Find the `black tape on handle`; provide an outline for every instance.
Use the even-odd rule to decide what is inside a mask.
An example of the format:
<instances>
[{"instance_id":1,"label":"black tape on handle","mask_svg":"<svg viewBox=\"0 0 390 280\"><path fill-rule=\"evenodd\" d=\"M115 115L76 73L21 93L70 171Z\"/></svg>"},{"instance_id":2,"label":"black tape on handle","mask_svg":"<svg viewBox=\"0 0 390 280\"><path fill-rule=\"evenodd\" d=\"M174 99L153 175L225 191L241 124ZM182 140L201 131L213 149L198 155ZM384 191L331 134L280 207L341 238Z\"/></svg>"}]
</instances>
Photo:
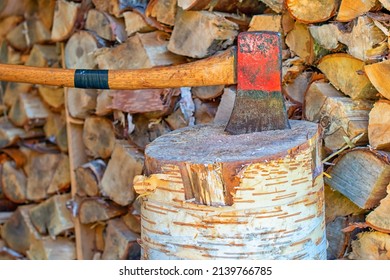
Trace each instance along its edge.
<instances>
[{"instance_id":1,"label":"black tape on handle","mask_svg":"<svg viewBox=\"0 0 390 280\"><path fill-rule=\"evenodd\" d=\"M84 70L80 69L75 71L74 78L74 86L77 88L100 89L109 89L108 80L108 70Z\"/></svg>"}]
</instances>

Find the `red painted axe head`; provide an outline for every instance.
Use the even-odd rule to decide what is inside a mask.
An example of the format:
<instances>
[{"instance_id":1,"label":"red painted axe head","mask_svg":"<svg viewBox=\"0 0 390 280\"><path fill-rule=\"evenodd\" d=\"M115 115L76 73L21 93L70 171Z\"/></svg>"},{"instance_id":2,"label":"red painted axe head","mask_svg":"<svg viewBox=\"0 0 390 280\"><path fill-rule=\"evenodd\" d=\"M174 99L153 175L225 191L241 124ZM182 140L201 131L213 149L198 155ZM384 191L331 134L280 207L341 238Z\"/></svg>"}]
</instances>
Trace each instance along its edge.
<instances>
[{"instance_id":1,"label":"red painted axe head","mask_svg":"<svg viewBox=\"0 0 390 280\"><path fill-rule=\"evenodd\" d=\"M290 128L289 124L283 96L281 91L282 83L281 75L282 71L281 38L279 33L263 31L264 32L244 32L239 34L238 39L236 71L237 79L237 95L231 116L225 130L232 134L240 134Z\"/></svg>"}]
</instances>

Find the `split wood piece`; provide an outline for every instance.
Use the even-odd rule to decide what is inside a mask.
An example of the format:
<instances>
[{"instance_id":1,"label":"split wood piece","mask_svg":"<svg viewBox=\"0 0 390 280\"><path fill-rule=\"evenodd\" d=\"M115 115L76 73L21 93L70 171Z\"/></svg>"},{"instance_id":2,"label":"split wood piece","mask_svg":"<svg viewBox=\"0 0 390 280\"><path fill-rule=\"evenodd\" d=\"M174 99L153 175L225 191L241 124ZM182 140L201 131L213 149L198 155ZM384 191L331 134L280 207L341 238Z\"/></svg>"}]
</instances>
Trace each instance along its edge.
<instances>
[{"instance_id":1,"label":"split wood piece","mask_svg":"<svg viewBox=\"0 0 390 280\"><path fill-rule=\"evenodd\" d=\"M104 239L106 228L106 224L104 223L101 224L94 224L95 232L95 247L96 251L100 254L99 259L101 259L101 255L104 250L105 245L105 241ZM95 256L94 257L95 259Z\"/></svg>"},{"instance_id":2,"label":"split wood piece","mask_svg":"<svg viewBox=\"0 0 390 280\"><path fill-rule=\"evenodd\" d=\"M337 15L336 20L342 22L347 22L351 21L355 18L369 11L376 5L377 1L378 0L342 0Z\"/></svg>"},{"instance_id":3,"label":"split wood piece","mask_svg":"<svg viewBox=\"0 0 390 280\"><path fill-rule=\"evenodd\" d=\"M298 75L295 79L289 82L284 83L282 87L282 91L284 96L289 100L295 103L302 105L304 102L304 96L308 89L312 80L313 74L314 73L310 71L306 71L299 74Z\"/></svg>"},{"instance_id":4,"label":"split wood piece","mask_svg":"<svg viewBox=\"0 0 390 280\"><path fill-rule=\"evenodd\" d=\"M121 216L121 218L130 231L134 233L141 234L141 223L139 215L138 217L137 217L131 213L127 213L126 215Z\"/></svg>"},{"instance_id":5,"label":"split wood piece","mask_svg":"<svg viewBox=\"0 0 390 280\"><path fill-rule=\"evenodd\" d=\"M107 118L94 116L90 116L85 119L83 131L83 142L86 148L86 154L93 158L99 158L106 159L110 157L115 145L115 134L114 127L111 120Z\"/></svg>"},{"instance_id":6,"label":"split wood piece","mask_svg":"<svg viewBox=\"0 0 390 280\"><path fill-rule=\"evenodd\" d=\"M325 220L326 224L327 224L333 221L338 217L347 217L347 216L364 214L368 211L360 208L349 199L338 191L333 189L325 184Z\"/></svg>"},{"instance_id":7,"label":"split wood piece","mask_svg":"<svg viewBox=\"0 0 390 280\"><path fill-rule=\"evenodd\" d=\"M24 0L16 2L12 0L5 0L0 2L0 18L3 18L14 15L23 16L26 11L27 5L27 0Z\"/></svg>"},{"instance_id":8,"label":"split wood piece","mask_svg":"<svg viewBox=\"0 0 390 280\"><path fill-rule=\"evenodd\" d=\"M41 44L50 41L50 32L40 20L31 18L21 23L12 30L6 37L10 45L14 48L20 51L26 51L36 44Z\"/></svg>"},{"instance_id":9,"label":"split wood piece","mask_svg":"<svg viewBox=\"0 0 390 280\"><path fill-rule=\"evenodd\" d=\"M76 249L75 242L67 238L61 237L55 239L49 238L51 237L47 237L39 240L34 240L31 245L28 251L27 250L27 255L28 259L33 260L76 260Z\"/></svg>"},{"instance_id":10,"label":"split wood piece","mask_svg":"<svg viewBox=\"0 0 390 280\"><path fill-rule=\"evenodd\" d=\"M367 215L366 220L367 224L372 228L378 231L386 233L390 233L390 218L388 214L390 210L390 185L388 185L387 188L387 196L380 201L380 205L372 211Z\"/></svg>"},{"instance_id":11,"label":"split wood piece","mask_svg":"<svg viewBox=\"0 0 390 280\"><path fill-rule=\"evenodd\" d=\"M26 130L37 127L40 127L44 125L49 115L50 110L38 95L34 93L20 93L16 101L12 106L9 112L8 116L11 122L16 126L20 127L24 127Z\"/></svg>"},{"instance_id":12,"label":"split wood piece","mask_svg":"<svg viewBox=\"0 0 390 280\"><path fill-rule=\"evenodd\" d=\"M311 35L314 39L316 44L320 45L323 48L330 51L335 52L341 49L341 47L340 43L338 39L340 35L341 32L336 24L331 23L329 24L315 25L311 25L308 27Z\"/></svg>"},{"instance_id":13,"label":"split wood piece","mask_svg":"<svg viewBox=\"0 0 390 280\"><path fill-rule=\"evenodd\" d=\"M126 206L132 203L135 198L135 193L133 187L133 180L136 175L142 174L144 162L144 155L134 147L128 144L128 142L124 140L117 140L111 157L109 161L101 182L99 186L100 190L103 195L108 197L119 205Z\"/></svg>"},{"instance_id":14,"label":"split wood piece","mask_svg":"<svg viewBox=\"0 0 390 280\"><path fill-rule=\"evenodd\" d=\"M97 101L98 95L97 90L93 89L89 89L69 88L67 91L67 102L69 114L74 118L84 119L96 112L95 111L97 105Z\"/></svg>"},{"instance_id":15,"label":"split wood piece","mask_svg":"<svg viewBox=\"0 0 390 280\"><path fill-rule=\"evenodd\" d=\"M264 3L269 7L275 12L277 13L281 13L284 9L284 0L259 0Z\"/></svg>"},{"instance_id":16,"label":"split wood piece","mask_svg":"<svg viewBox=\"0 0 390 280\"><path fill-rule=\"evenodd\" d=\"M128 37L132 36L136 33L144 33L154 31L154 28L148 24L144 18L138 13L131 11L127 11L129 12L124 12L123 15L125 23L125 27L126 31Z\"/></svg>"},{"instance_id":17,"label":"split wood piece","mask_svg":"<svg viewBox=\"0 0 390 280\"><path fill-rule=\"evenodd\" d=\"M325 177L325 183L337 190L348 198L358 206L363 209L370 209L377 206L381 200L386 196L386 188L390 180L390 175L389 154L385 152L373 150L366 148L355 148L339 156L327 170L330 177Z\"/></svg>"},{"instance_id":18,"label":"split wood piece","mask_svg":"<svg viewBox=\"0 0 390 280\"><path fill-rule=\"evenodd\" d=\"M214 124L227 125L228 122L232 113L236 97L236 86L231 86L229 87L225 87L225 88L216 112L213 121Z\"/></svg>"},{"instance_id":19,"label":"split wood piece","mask_svg":"<svg viewBox=\"0 0 390 280\"><path fill-rule=\"evenodd\" d=\"M103 12L107 12L117 17L120 17L125 11L132 10L137 10L144 11L146 8L149 1L145 0L134 0L130 1L126 0L113 0L108 2L105 0L92 0L93 3L96 8L97 9Z\"/></svg>"},{"instance_id":20,"label":"split wood piece","mask_svg":"<svg viewBox=\"0 0 390 280\"><path fill-rule=\"evenodd\" d=\"M104 172L106 168L106 164L102 159L98 159L84 164L79 167L74 171L76 180L79 187L76 192L81 196L83 195L92 196L99 196L99 185L103 176Z\"/></svg>"},{"instance_id":21,"label":"split wood piece","mask_svg":"<svg viewBox=\"0 0 390 280\"><path fill-rule=\"evenodd\" d=\"M384 8L390 11L390 0L379 0L379 1L383 6Z\"/></svg>"},{"instance_id":22,"label":"split wood piece","mask_svg":"<svg viewBox=\"0 0 390 280\"><path fill-rule=\"evenodd\" d=\"M30 209L30 213L31 221L40 234L44 235L48 235L53 239L57 236L65 232L74 228L73 219L71 213L67 208L67 203L71 198L71 194L62 194L53 196Z\"/></svg>"},{"instance_id":23,"label":"split wood piece","mask_svg":"<svg viewBox=\"0 0 390 280\"><path fill-rule=\"evenodd\" d=\"M154 116L152 117L157 119L171 114L177 101L180 94L180 89L176 88L168 88L164 89L155 89L133 90L112 90L110 93L112 100L111 108L113 109L132 114L141 113L150 113Z\"/></svg>"},{"instance_id":24,"label":"split wood piece","mask_svg":"<svg viewBox=\"0 0 390 280\"><path fill-rule=\"evenodd\" d=\"M375 149L390 151L390 131L388 127L390 120L390 101L382 99L376 102L373 108L370 112L369 116L368 131L368 135L370 146Z\"/></svg>"},{"instance_id":25,"label":"split wood piece","mask_svg":"<svg viewBox=\"0 0 390 280\"><path fill-rule=\"evenodd\" d=\"M371 82L379 92L382 95L386 98L390 100L390 88L389 83L388 83L386 78L387 78L388 73L390 73L390 60L385 60L382 62L375 63L373 64L367 65L363 68L368 77Z\"/></svg>"},{"instance_id":26,"label":"split wood piece","mask_svg":"<svg viewBox=\"0 0 390 280\"><path fill-rule=\"evenodd\" d=\"M351 232L343 232L343 228L344 229L353 223L357 223L364 222L364 215L354 215L350 216L338 216L335 220L331 222L326 224L326 228L328 244L327 253L327 260L336 260L345 259L351 250L351 242L356 239L357 234L363 230L356 228Z\"/></svg>"},{"instance_id":27,"label":"split wood piece","mask_svg":"<svg viewBox=\"0 0 390 280\"><path fill-rule=\"evenodd\" d=\"M103 254L101 259L108 260L138 260L140 257L141 248L138 242L140 235L132 232L128 229L124 222L120 218L109 220L107 226L105 240L105 246Z\"/></svg>"},{"instance_id":28,"label":"split wood piece","mask_svg":"<svg viewBox=\"0 0 390 280\"><path fill-rule=\"evenodd\" d=\"M165 118L164 119L164 120L168 125L171 130L175 130L180 128L185 127L189 125L189 122L184 115L180 107L171 114Z\"/></svg>"},{"instance_id":29,"label":"split wood piece","mask_svg":"<svg viewBox=\"0 0 390 280\"><path fill-rule=\"evenodd\" d=\"M263 1L243 0L235 0L231 1L221 0L178 0L178 6L184 10L199 10L218 11L230 13L235 13L238 11L245 14L261 14L264 10L264 5L260 2L281 2L278 0L268 0Z\"/></svg>"},{"instance_id":30,"label":"split wood piece","mask_svg":"<svg viewBox=\"0 0 390 280\"><path fill-rule=\"evenodd\" d=\"M27 178L22 169L15 167L15 163L11 161L4 162L2 165L1 187L4 195L10 200L15 203L21 204L27 202L27 194L26 196L27 188Z\"/></svg>"},{"instance_id":31,"label":"split wood piece","mask_svg":"<svg viewBox=\"0 0 390 280\"><path fill-rule=\"evenodd\" d=\"M65 101L64 98L64 91L63 87L53 86L45 86L42 85L38 86L38 91L40 96L46 105L48 105L51 110L55 112L60 112L63 110Z\"/></svg>"},{"instance_id":32,"label":"split wood piece","mask_svg":"<svg viewBox=\"0 0 390 280\"><path fill-rule=\"evenodd\" d=\"M7 117L0 117L0 148L3 148L8 147L14 145L21 139L37 138L40 137L44 136L44 132L41 128L37 128L27 131L21 128L19 128L15 126L11 123Z\"/></svg>"},{"instance_id":33,"label":"split wood piece","mask_svg":"<svg viewBox=\"0 0 390 280\"><path fill-rule=\"evenodd\" d=\"M134 188L142 199L141 222L142 228L141 239L144 259L261 259L326 259L326 252L323 187L318 128L316 124L302 121L291 121L291 130L278 130L232 136L224 132L224 126L202 125L180 129L154 140L145 150L145 161L146 173L150 177L138 176L134 179ZM264 238L253 240L253 233ZM270 245L270 239L278 243ZM240 244L233 247L226 244ZM303 232L297 229L309 229Z\"/></svg>"},{"instance_id":34,"label":"split wood piece","mask_svg":"<svg viewBox=\"0 0 390 280\"><path fill-rule=\"evenodd\" d=\"M96 58L100 69L134 69L149 68L157 66L163 66L180 64L185 62L185 58L169 52L167 48L168 44L169 34L161 31L153 31L155 32L143 33L138 33L127 39L124 43L112 48L102 48L95 52Z\"/></svg>"},{"instance_id":35,"label":"split wood piece","mask_svg":"<svg viewBox=\"0 0 390 280\"><path fill-rule=\"evenodd\" d=\"M352 251L350 255L349 254L349 259L356 260L390 260L390 235L385 233L377 232L366 232L358 234L358 240L352 242Z\"/></svg>"},{"instance_id":36,"label":"split wood piece","mask_svg":"<svg viewBox=\"0 0 390 280\"><path fill-rule=\"evenodd\" d=\"M67 39L71 36L76 26L76 22L78 18L78 15L80 11L81 4L63 0L56 1L56 6L53 21L53 26L51 30L51 40L55 42L65 41Z\"/></svg>"},{"instance_id":37,"label":"split wood piece","mask_svg":"<svg viewBox=\"0 0 390 280\"><path fill-rule=\"evenodd\" d=\"M201 100L211 100L216 98L222 95L223 94L224 86L225 85L217 85L215 86L208 86L192 87L191 91L194 98L197 98Z\"/></svg>"},{"instance_id":38,"label":"split wood piece","mask_svg":"<svg viewBox=\"0 0 390 280\"><path fill-rule=\"evenodd\" d=\"M135 114L132 118L133 123L135 127L133 131L129 136L130 140L140 149L143 150L149 144L153 141L158 137L167 133L171 131L167 123L163 120L159 119L155 120L148 118L143 114Z\"/></svg>"},{"instance_id":39,"label":"split wood piece","mask_svg":"<svg viewBox=\"0 0 390 280\"><path fill-rule=\"evenodd\" d=\"M94 52L99 48L108 46L107 42L92 33L87 31L81 30L82 31L75 32L69 39L66 44L65 49L65 62L66 68L75 69L93 69L97 68L97 63Z\"/></svg>"},{"instance_id":40,"label":"split wood piece","mask_svg":"<svg viewBox=\"0 0 390 280\"><path fill-rule=\"evenodd\" d=\"M33 85L32 84L20 83L8 82L5 91L3 99L4 102L7 107L11 107L16 101L17 100L20 93L27 93L31 91L33 87Z\"/></svg>"},{"instance_id":41,"label":"split wood piece","mask_svg":"<svg viewBox=\"0 0 390 280\"><path fill-rule=\"evenodd\" d=\"M286 15L272 14L263 14L259 15L254 15L251 19L249 26L248 31L267 31L278 32L281 34L282 48L282 49L286 49L284 37L285 33L286 34L283 29L283 23L282 25L283 18Z\"/></svg>"},{"instance_id":42,"label":"split wood piece","mask_svg":"<svg viewBox=\"0 0 390 280\"><path fill-rule=\"evenodd\" d=\"M364 62L348 54L339 53L337 54L331 54L324 57L320 60L317 67L323 72L336 89L338 89L353 99L377 99L377 91L364 72Z\"/></svg>"},{"instance_id":43,"label":"split wood piece","mask_svg":"<svg viewBox=\"0 0 390 280\"><path fill-rule=\"evenodd\" d=\"M311 1L289 0L286 0L286 6L289 12L292 16L294 18L298 21L306 24L323 22L327 20L332 17L335 13L338 5L336 0L329 0L321 1L317 0Z\"/></svg>"},{"instance_id":44,"label":"split wood piece","mask_svg":"<svg viewBox=\"0 0 390 280\"><path fill-rule=\"evenodd\" d=\"M26 66L47 67L58 67L59 65L59 55L57 51L57 47L54 45L45 45L35 44L32 49L28 58L25 64Z\"/></svg>"},{"instance_id":45,"label":"split wood piece","mask_svg":"<svg viewBox=\"0 0 390 280\"><path fill-rule=\"evenodd\" d=\"M111 109L112 102L112 98L110 95L110 90L99 90L98 93L96 100L95 113L98 116L105 116L109 115L113 113L113 109Z\"/></svg>"},{"instance_id":46,"label":"split wood piece","mask_svg":"<svg viewBox=\"0 0 390 280\"><path fill-rule=\"evenodd\" d=\"M36 205L30 204L29 205L19 206L17 209L5 224L1 228L1 235L7 246L21 254L26 255L27 249L28 251L33 241L42 238L32 223L30 219L30 210Z\"/></svg>"},{"instance_id":47,"label":"split wood piece","mask_svg":"<svg viewBox=\"0 0 390 280\"><path fill-rule=\"evenodd\" d=\"M194 99L195 109L194 115L195 119L195 124L204 124L213 122L215 116L218 109L219 102L215 101L203 101L199 99L196 98Z\"/></svg>"},{"instance_id":48,"label":"split wood piece","mask_svg":"<svg viewBox=\"0 0 390 280\"><path fill-rule=\"evenodd\" d=\"M177 10L177 0L172 0L158 1L154 0L149 2L146 10L145 12L145 16L155 18L157 21L161 23L169 26L173 26L175 22L175 18Z\"/></svg>"},{"instance_id":49,"label":"split wood piece","mask_svg":"<svg viewBox=\"0 0 390 280\"><path fill-rule=\"evenodd\" d=\"M85 26L86 30L92 31L102 38L109 41L113 41L124 42L127 38L127 34L125 28L125 23L123 19L115 17L107 13L99 11L95 9L88 10Z\"/></svg>"},{"instance_id":50,"label":"split wood piece","mask_svg":"<svg viewBox=\"0 0 390 280\"><path fill-rule=\"evenodd\" d=\"M38 16L39 18L48 30L52 30L53 23L54 19L54 15L56 7L56 0L37 0L37 4Z\"/></svg>"},{"instance_id":51,"label":"split wood piece","mask_svg":"<svg viewBox=\"0 0 390 280\"><path fill-rule=\"evenodd\" d=\"M290 50L301 58L307 64L311 64L315 61L316 57L314 46L314 40L310 34L308 25L300 23L301 22L296 22L293 29L287 34L285 41Z\"/></svg>"},{"instance_id":52,"label":"split wood piece","mask_svg":"<svg viewBox=\"0 0 390 280\"><path fill-rule=\"evenodd\" d=\"M55 172L48 188L47 193L50 195L67 192L70 188L71 183L70 178L70 171L69 158L67 154L61 154L61 158L59 162Z\"/></svg>"},{"instance_id":53,"label":"split wood piece","mask_svg":"<svg viewBox=\"0 0 390 280\"><path fill-rule=\"evenodd\" d=\"M40 153L33 151L29 151L28 160L27 164L25 166L25 171L27 175L27 199L33 201L42 201L48 197L48 190L59 165L63 157L63 154L58 154Z\"/></svg>"},{"instance_id":54,"label":"split wood piece","mask_svg":"<svg viewBox=\"0 0 390 280\"><path fill-rule=\"evenodd\" d=\"M79 206L79 211L78 216L82 224L89 224L102 221L105 221L124 214L128 211L126 207L119 206L113 202L109 200L105 200L102 198L83 198Z\"/></svg>"},{"instance_id":55,"label":"split wood piece","mask_svg":"<svg viewBox=\"0 0 390 280\"><path fill-rule=\"evenodd\" d=\"M5 38L8 33L12 31L15 27L23 21L23 16L13 15L8 17L7 17L0 20L0 38Z\"/></svg>"},{"instance_id":56,"label":"split wood piece","mask_svg":"<svg viewBox=\"0 0 390 280\"><path fill-rule=\"evenodd\" d=\"M305 94L304 107L304 115L306 120L319 123L322 127L324 131L323 139L325 147L333 152L343 147L347 143L345 138L351 139L363 133L364 134L355 145L364 145L368 143L368 138L367 134L368 128L369 114L374 102L366 100L353 100L339 92L331 85L322 81L317 81L312 83Z\"/></svg>"},{"instance_id":57,"label":"split wood piece","mask_svg":"<svg viewBox=\"0 0 390 280\"><path fill-rule=\"evenodd\" d=\"M174 53L185 56L196 58L203 58L211 55L232 45L238 33L238 25L228 20L224 17L207 11L184 11L177 15L173 32L168 45L168 50Z\"/></svg>"},{"instance_id":58,"label":"split wood piece","mask_svg":"<svg viewBox=\"0 0 390 280\"><path fill-rule=\"evenodd\" d=\"M57 145L57 146L61 152L66 153L68 152L68 144L67 131L65 117L61 114L54 113L50 113L49 117L44 126L44 130L47 140L48 140Z\"/></svg>"},{"instance_id":59,"label":"split wood piece","mask_svg":"<svg viewBox=\"0 0 390 280\"><path fill-rule=\"evenodd\" d=\"M375 24L372 19L367 16L360 16L357 20L353 27L351 32L339 32L337 37L339 42L347 46L348 48L347 52L351 55L358 59L365 61L380 61L388 53L387 37ZM330 36L335 36L335 33Z\"/></svg>"}]
</instances>

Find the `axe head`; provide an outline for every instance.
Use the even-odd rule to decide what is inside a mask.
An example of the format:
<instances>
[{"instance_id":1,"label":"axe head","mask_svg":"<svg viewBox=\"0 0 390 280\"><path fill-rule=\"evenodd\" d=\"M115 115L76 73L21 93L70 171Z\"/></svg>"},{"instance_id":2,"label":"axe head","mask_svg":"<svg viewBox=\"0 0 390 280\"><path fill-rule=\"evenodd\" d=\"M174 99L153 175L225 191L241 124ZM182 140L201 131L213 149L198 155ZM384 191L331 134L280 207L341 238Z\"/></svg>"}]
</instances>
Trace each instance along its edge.
<instances>
[{"instance_id":1,"label":"axe head","mask_svg":"<svg viewBox=\"0 0 390 280\"><path fill-rule=\"evenodd\" d=\"M246 32L240 33L238 37L237 57L236 66L237 94L231 116L225 130L231 134L241 134L273 130L286 129L290 128L289 124L283 96L281 91L282 85L282 69L281 38L279 33L263 31L265 32Z\"/></svg>"}]
</instances>

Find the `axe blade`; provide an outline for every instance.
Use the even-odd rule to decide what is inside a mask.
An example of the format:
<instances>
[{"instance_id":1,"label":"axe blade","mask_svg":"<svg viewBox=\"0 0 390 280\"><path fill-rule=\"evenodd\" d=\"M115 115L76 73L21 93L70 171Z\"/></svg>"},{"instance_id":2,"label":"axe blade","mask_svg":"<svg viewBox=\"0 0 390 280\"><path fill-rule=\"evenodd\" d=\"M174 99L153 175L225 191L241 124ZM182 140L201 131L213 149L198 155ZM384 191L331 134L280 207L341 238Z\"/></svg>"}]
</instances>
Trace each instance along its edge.
<instances>
[{"instance_id":1,"label":"axe blade","mask_svg":"<svg viewBox=\"0 0 390 280\"><path fill-rule=\"evenodd\" d=\"M231 116L225 129L229 134L241 134L273 130L286 129L290 128L289 124L283 96L281 91L282 85L282 70L281 40L279 32L244 32L239 34L238 39L236 71L237 89L237 95Z\"/></svg>"}]
</instances>

